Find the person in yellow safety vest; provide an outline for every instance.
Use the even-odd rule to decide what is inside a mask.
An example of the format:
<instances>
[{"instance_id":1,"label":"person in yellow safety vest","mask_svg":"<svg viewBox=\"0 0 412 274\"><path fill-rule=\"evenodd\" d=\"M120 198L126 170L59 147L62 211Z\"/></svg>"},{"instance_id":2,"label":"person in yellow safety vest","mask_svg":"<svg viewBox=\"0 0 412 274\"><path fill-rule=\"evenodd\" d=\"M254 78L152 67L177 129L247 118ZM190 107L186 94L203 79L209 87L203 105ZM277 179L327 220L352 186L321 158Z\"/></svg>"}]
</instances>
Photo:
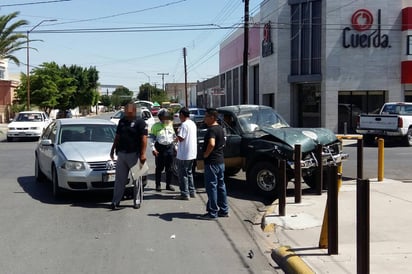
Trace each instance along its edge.
<instances>
[{"instance_id":1,"label":"person in yellow safety vest","mask_svg":"<svg viewBox=\"0 0 412 274\"><path fill-rule=\"evenodd\" d=\"M161 178L163 170L165 170L166 176L166 190L174 191L176 189L171 185L172 175L172 165L173 159L175 152L175 142L176 136L171 119L172 117L168 110L164 109L160 109L158 113L158 117L160 121L154 124L151 129L150 136L151 141L152 153L155 157L155 177L156 191L161 192Z\"/></svg>"}]
</instances>

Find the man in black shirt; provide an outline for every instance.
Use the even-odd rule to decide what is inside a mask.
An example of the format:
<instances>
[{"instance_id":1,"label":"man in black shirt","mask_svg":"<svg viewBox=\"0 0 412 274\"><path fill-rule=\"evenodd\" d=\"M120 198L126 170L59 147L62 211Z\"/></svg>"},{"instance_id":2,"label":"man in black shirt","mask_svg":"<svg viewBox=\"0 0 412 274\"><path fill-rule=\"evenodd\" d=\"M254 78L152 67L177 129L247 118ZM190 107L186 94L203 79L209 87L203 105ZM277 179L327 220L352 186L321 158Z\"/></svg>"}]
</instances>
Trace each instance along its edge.
<instances>
[{"instance_id":1,"label":"man in black shirt","mask_svg":"<svg viewBox=\"0 0 412 274\"><path fill-rule=\"evenodd\" d=\"M136 105L133 103L128 103L125 108L125 115L119 122L117 127L116 134L112 147L110 155L111 159L114 159L114 152L117 156L116 171L116 176L111 207L113 210L118 208L121 200L124 194L125 187L130 169L140 161L141 166L146 162L146 153L148 129L146 123L143 119L136 117ZM134 197L134 207L139 208L142 201L142 191L141 180L137 178L135 187L138 193L135 190L136 197Z\"/></svg>"},{"instance_id":2,"label":"man in black shirt","mask_svg":"<svg viewBox=\"0 0 412 274\"><path fill-rule=\"evenodd\" d=\"M229 217L226 188L224 180L224 156L223 149L225 145L225 138L223 128L217 123L218 113L216 109L207 109L204 120L208 127L208 129L204 138L203 156L204 160L204 178L206 191L208 196L208 200L206 208L207 213L201 216L201 219L214 220L218 217Z\"/></svg>"}]
</instances>

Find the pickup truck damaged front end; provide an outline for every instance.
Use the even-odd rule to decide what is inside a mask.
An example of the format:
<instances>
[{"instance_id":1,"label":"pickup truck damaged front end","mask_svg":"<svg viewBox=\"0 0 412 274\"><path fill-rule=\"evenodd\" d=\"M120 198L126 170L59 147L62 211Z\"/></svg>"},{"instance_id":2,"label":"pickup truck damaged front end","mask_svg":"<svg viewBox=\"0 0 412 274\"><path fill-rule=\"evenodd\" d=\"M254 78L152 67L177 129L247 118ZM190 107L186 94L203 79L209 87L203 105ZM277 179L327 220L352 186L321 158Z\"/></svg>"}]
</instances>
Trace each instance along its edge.
<instances>
[{"instance_id":1,"label":"pickup truck damaged front end","mask_svg":"<svg viewBox=\"0 0 412 274\"><path fill-rule=\"evenodd\" d=\"M269 134L265 139L274 142L274 154L280 156L279 158L287 161L289 168L294 169L295 162L294 164L294 148L296 144L300 144L302 153L301 168L306 169L314 168L319 165L315 155L316 148L319 144L323 146L322 157L322 165L337 164L348 158L348 154L343 152L342 151L342 144L330 130L323 128L293 128L289 127L287 128L281 128L277 129L267 128L262 128L263 131Z\"/></svg>"}]
</instances>

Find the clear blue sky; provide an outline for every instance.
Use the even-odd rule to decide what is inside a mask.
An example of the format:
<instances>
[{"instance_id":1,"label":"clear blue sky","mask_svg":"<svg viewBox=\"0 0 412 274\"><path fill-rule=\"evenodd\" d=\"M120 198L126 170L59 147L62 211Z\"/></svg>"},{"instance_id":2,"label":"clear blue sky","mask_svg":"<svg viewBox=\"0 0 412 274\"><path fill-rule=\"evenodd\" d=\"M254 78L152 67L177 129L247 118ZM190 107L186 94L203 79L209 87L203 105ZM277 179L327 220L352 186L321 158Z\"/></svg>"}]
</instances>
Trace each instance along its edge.
<instances>
[{"instance_id":1,"label":"clear blue sky","mask_svg":"<svg viewBox=\"0 0 412 274\"><path fill-rule=\"evenodd\" d=\"M201 81L219 74L219 44L233 31L232 26L243 25L244 4L242 0L93 0L0 0L0 11L2 15L16 11L20 12L19 19L26 19L30 25L20 30L25 32L30 30L43 20L58 20L54 22L43 22L30 33L30 40L43 40L30 43L30 47L38 49L30 51L30 68L36 67L44 62L54 61L60 65L76 65L84 67L95 66L99 72L100 84L123 85L134 91L150 79L151 84L162 85L162 77L157 73L169 73L165 77L165 82L184 82L184 67L183 48L187 48L187 69L189 82ZM9 69L11 73L26 72L26 49L15 54L22 63L20 67L10 64ZM257 11L261 0L251 0L249 9L252 16ZM96 32L103 29L111 30L111 32ZM55 33L43 33L46 31L58 31ZM147 31L135 31L143 28ZM222 27L217 30L214 26Z\"/></svg>"}]
</instances>

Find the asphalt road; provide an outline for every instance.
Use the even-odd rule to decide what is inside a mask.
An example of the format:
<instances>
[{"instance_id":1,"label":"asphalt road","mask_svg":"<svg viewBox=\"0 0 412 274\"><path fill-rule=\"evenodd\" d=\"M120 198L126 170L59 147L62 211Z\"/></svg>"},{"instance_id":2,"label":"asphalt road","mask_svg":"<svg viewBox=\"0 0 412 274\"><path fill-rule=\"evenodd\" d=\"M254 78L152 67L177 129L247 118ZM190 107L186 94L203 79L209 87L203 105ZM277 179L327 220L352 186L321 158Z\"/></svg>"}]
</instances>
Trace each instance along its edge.
<instances>
[{"instance_id":1,"label":"asphalt road","mask_svg":"<svg viewBox=\"0 0 412 274\"><path fill-rule=\"evenodd\" d=\"M386 143L384 149L383 165L384 177L385 178L408 182L412 181L412 177L410 171L412 168L412 147L397 146L394 144ZM368 146L363 148L363 165L361 165L363 169L363 178L378 178L378 146ZM355 143L345 146L344 147L344 151L348 153L350 158L343 163L343 177L355 179L357 178L357 170L358 164L357 143Z\"/></svg>"},{"instance_id":2,"label":"asphalt road","mask_svg":"<svg viewBox=\"0 0 412 274\"><path fill-rule=\"evenodd\" d=\"M71 194L57 201L52 198L51 184L37 183L34 177L34 149L37 142L6 142L4 134L0 139L0 218L1 222L0 231L0 273L211 273L282 273L270 259L270 248L265 241L263 234L257 232L260 228L260 219L255 220L260 211L270 202L252 194L248 194L249 190L240 175L228 181L229 202L231 216L214 221L199 220L198 216L204 213L207 198L199 178L198 198L188 201L179 201L173 200L174 193L164 191L160 193L154 192L153 159L149 158L151 172L143 206L138 210L133 209L131 200L127 200L122 203L124 207L118 211L112 211L108 208L111 198L111 193L93 193Z\"/></svg>"}]
</instances>

